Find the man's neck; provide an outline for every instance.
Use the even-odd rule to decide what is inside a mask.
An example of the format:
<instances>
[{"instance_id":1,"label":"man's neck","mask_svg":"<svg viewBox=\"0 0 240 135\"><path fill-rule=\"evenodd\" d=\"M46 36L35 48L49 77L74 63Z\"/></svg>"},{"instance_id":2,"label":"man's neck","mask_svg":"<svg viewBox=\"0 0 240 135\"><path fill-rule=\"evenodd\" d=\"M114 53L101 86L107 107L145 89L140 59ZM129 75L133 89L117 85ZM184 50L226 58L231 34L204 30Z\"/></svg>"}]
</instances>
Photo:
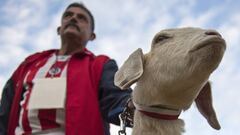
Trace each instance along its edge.
<instances>
[{"instance_id":1,"label":"man's neck","mask_svg":"<svg viewBox=\"0 0 240 135\"><path fill-rule=\"evenodd\" d=\"M71 55L78 52L83 52L85 48L86 45L83 44L78 42L79 43L68 41L70 42L62 42L62 43L61 47L59 51L59 55Z\"/></svg>"}]
</instances>

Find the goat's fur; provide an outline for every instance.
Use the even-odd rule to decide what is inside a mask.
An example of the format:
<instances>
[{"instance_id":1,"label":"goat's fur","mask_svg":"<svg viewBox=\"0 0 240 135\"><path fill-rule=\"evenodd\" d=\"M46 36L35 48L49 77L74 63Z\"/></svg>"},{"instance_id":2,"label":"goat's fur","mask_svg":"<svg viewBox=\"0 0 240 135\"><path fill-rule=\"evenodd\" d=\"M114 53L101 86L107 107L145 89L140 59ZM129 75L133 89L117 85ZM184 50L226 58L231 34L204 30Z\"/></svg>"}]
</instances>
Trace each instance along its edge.
<instances>
[{"instance_id":1,"label":"goat's fur","mask_svg":"<svg viewBox=\"0 0 240 135\"><path fill-rule=\"evenodd\" d=\"M211 89L208 80L210 75L218 66L223 56L226 46L225 42L219 33L213 30L206 30L198 28L180 28L176 29L169 29L158 32L153 40L150 52L144 55L141 49L139 49L132 53L115 75L115 84L122 89L126 89L136 82L136 86L133 92L133 101L138 104L149 107L161 107L182 110L188 109L195 100L197 107L201 113L208 121L211 126L216 129L220 129L220 127L212 104ZM184 130L184 121L179 119L175 120L167 120L152 118L143 114L137 110L135 111L134 120L133 135L180 135Z\"/></svg>"}]
</instances>

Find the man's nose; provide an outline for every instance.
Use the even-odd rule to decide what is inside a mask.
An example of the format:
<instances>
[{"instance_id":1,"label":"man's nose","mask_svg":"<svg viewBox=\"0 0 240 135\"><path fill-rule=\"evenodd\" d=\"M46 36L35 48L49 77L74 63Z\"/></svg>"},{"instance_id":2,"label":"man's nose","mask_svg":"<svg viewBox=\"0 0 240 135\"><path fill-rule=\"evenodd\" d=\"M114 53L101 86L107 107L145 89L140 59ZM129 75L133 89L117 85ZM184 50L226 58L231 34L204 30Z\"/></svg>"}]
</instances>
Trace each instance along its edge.
<instances>
[{"instance_id":1,"label":"man's nose","mask_svg":"<svg viewBox=\"0 0 240 135\"><path fill-rule=\"evenodd\" d=\"M76 23L77 23L77 15L76 14L72 16L70 21Z\"/></svg>"}]
</instances>

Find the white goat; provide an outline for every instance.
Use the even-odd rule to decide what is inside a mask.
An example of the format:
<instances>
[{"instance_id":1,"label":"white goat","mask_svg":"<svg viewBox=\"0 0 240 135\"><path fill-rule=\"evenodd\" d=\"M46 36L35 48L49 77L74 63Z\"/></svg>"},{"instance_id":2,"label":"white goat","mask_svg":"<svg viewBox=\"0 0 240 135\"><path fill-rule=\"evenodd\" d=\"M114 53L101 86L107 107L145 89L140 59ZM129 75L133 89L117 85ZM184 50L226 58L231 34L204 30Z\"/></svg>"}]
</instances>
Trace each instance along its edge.
<instances>
[{"instance_id":1,"label":"white goat","mask_svg":"<svg viewBox=\"0 0 240 135\"><path fill-rule=\"evenodd\" d=\"M216 129L220 129L220 127L212 104L210 83L208 81L210 75L218 66L222 58L226 48L226 45L224 40L219 33L213 30L205 30L198 28L179 28L177 29L168 29L157 33L153 40L150 52L144 55L143 54L141 48L132 53L115 75L115 85L116 85L123 89L129 88L132 84L136 82L136 86L133 92L133 102L136 108L134 119L133 135L181 135L184 131L184 121L178 118L182 110L188 109L195 100L198 109L212 127Z\"/></svg>"}]
</instances>

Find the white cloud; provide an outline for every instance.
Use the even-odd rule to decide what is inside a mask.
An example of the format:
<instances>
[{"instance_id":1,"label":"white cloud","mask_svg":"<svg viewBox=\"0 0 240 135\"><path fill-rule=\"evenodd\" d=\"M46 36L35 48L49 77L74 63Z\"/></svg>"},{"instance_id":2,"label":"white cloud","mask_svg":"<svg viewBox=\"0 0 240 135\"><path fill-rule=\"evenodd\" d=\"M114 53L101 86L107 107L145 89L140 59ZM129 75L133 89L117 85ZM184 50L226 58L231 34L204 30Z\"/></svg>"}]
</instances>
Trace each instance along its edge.
<instances>
[{"instance_id":1,"label":"white cloud","mask_svg":"<svg viewBox=\"0 0 240 135\"><path fill-rule=\"evenodd\" d=\"M182 27L190 26L206 28L209 23L212 23L212 21L216 15L218 15L221 10L221 8L213 8L206 11L203 11L203 13L197 16L196 15L192 15L191 10L186 13L184 17L183 15L180 23L180 24L177 26ZM186 10L185 8L184 10Z\"/></svg>"},{"instance_id":2,"label":"white cloud","mask_svg":"<svg viewBox=\"0 0 240 135\"><path fill-rule=\"evenodd\" d=\"M31 37L30 42L33 38L35 42L32 45L34 49L35 50L37 51L50 49L55 48L59 48L60 46L60 39L58 35L57 34L57 28L60 24L60 18L61 14L60 12L56 14L58 15L53 16L53 18L48 25L46 25L43 29L39 30L39 32Z\"/></svg>"},{"instance_id":3,"label":"white cloud","mask_svg":"<svg viewBox=\"0 0 240 135\"><path fill-rule=\"evenodd\" d=\"M26 37L26 34L24 30L23 32L20 28L14 27L0 27L0 36L1 34L0 40L1 44L9 45L9 44L14 46L18 45L22 43Z\"/></svg>"}]
</instances>

